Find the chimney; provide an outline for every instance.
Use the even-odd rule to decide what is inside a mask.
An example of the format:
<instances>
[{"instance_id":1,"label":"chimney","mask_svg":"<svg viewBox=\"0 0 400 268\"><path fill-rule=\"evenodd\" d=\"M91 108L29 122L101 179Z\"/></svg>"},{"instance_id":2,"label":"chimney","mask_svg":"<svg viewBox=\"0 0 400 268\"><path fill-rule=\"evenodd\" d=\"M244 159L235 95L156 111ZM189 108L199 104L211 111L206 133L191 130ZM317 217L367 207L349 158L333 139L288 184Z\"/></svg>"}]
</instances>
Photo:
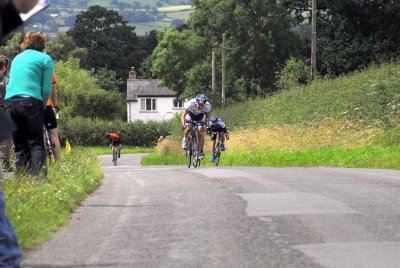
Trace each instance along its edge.
<instances>
[{"instance_id":1,"label":"chimney","mask_svg":"<svg viewBox=\"0 0 400 268\"><path fill-rule=\"evenodd\" d=\"M135 68L133 67L131 67L131 71L129 73L129 79L136 80L137 79L136 74Z\"/></svg>"}]
</instances>

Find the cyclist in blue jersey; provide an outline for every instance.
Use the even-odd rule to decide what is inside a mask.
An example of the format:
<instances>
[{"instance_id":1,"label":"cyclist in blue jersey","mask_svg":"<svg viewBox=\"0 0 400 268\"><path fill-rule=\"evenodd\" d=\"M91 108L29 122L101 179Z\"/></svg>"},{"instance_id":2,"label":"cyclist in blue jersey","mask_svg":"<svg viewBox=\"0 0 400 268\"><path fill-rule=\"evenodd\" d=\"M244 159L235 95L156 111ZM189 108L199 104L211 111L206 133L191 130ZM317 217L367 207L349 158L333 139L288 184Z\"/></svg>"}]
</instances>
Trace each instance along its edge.
<instances>
[{"instance_id":1,"label":"cyclist in blue jersey","mask_svg":"<svg viewBox=\"0 0 400 268\"><path fill-rule=\"evenodd\" d=\"M213 142L212 145L212 153L211 162L214 162L215 158L215 157L214 153L217 134L217 133L221 133L226 135L221 135L221 151L225 151L225 144L224 146L225 138L225 136L228 141L229 139L229 135L226 126L225 122L221 119L215 114L212 114L210 120L209 127L207 128L207 132L208 132Z\"/></svg>"}]
</instances>

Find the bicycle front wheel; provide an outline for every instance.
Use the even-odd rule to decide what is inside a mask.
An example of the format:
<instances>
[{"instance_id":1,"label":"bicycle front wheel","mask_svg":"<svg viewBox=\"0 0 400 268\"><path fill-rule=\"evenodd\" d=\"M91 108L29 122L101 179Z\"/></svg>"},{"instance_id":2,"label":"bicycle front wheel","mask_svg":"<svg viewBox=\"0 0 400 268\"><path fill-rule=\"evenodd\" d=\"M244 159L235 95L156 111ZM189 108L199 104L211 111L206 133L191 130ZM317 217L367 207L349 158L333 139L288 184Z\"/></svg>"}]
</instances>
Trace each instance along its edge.
<instances>
[{"instance_id":1,"label":"bicycle front wheel","mask_svg":"<svg viewBox=\"0 0 400 268\"><path fill-rule=\"evenodd\" d=\"M192 142L192 148L191 146L192 154L192 164L194 168L197 168L199 164L199 158L198 143L196 135L194 135Z\"/></svg>"},{"instance_id":2,"label":"bicycle front wheel","mask_svg":"<svg viewBox=\"0 0 400 268\"><path fill-rule=\"evenodd\" d=\"M220 141L217 141L214 154L215 158L214 157L215 161L214 161L216 166L220 165L219 164L221 152L220 147L220 143L221 145Z\"/></svg>"},{"instance_id":3,"label":"bicycle front wheel","mask_svg":"<svg viewBox=\"0 0 400 268\"><path fill-rule=\"evenodd\" d=\"M187 143L187 147L185 151L186 161L187 167L189 168L191 167L192 153L193 153L192 148L192 140L190 135L186 138L188 139Z\"/></svg>"}]
</instances>

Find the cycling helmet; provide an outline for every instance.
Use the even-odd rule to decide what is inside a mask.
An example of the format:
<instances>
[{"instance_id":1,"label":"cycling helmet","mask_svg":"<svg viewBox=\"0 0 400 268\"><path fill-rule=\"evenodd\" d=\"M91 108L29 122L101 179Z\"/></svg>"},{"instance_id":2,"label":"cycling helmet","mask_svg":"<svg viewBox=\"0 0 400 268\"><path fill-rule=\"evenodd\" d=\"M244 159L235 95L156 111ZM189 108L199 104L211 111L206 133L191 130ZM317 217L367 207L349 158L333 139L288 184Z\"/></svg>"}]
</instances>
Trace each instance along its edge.
<instances>
[{"instance_id":1,"label":"cycling helmet","mask_svg":"<svg viewBox=\"0 0 400 268\"><path fill-rule=\"evenodd\" d=\"M212 114L214 115L211 115L210 121L214 123L218 121L218 116L216 114Z\"/></svg>"},{"instance_id":2,"label":"cycling helmet","mask_svg":"<svg viewBox=\"0 0 400 268\"><path fill-rule=\"evenodd\" d=\"M196 102L199 103L206 103L208 101L207 97L203 94L198 94L196 97Z\"/></svg>"}]
</instances>

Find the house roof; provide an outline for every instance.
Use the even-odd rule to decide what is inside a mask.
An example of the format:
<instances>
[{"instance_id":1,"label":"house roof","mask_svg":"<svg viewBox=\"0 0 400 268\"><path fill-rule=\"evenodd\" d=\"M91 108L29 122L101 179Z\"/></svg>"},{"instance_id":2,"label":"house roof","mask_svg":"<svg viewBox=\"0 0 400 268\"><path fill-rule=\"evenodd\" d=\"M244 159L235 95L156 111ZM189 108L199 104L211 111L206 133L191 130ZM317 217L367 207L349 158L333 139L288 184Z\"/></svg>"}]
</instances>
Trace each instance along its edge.
<instances>
[{"instance_id":1,"label":"house roof","mask_svg":"<svg viewBox=\"0 0 400 268\"><path fill-rule=\"evenodd\" d=\"M137 97L175 97L176 93L167 87L160 85L160 80L156 79L127 79L127 101L137 101Z\"/></svg>"}]
</instances>

